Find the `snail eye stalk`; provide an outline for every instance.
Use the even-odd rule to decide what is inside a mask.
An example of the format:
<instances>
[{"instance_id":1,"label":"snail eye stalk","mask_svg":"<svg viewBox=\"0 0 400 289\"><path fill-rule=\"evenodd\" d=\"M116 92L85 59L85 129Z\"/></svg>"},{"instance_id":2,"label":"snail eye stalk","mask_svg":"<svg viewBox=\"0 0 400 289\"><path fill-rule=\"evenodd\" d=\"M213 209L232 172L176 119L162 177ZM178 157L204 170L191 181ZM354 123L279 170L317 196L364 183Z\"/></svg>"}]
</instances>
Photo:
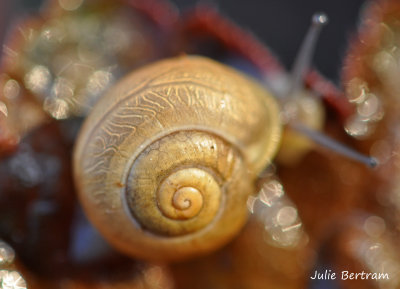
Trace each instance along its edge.
<instances>
[{"instance_id":1,"label":"snail eye stalk","mask_svg":"<svg viewBox=\"0 0 400 289\"><path fill-rule=\"evenodd\" d=\"M291 124L291 127L302 134L306 136L310 139L314 141L314 142L339 154L359 162L371 168L375 168L379 164L376 158L369 156L364 155L333 139L324 134L317 131L312 130L305 126L297 124Z\"/></svg>"},{"instance_id":2,"label":"snail eye stalk","mask_svg":"<svg viewBox=\"0 0 400 289\"><path fill-rule=\"evenodd\" d=\"M371 168L377 167L378 163L376 159L370 156L366 156L331 138L318 130L318 123L321 125L322 118L314 115L315 111L307 109L307 103L313 103L317 107L316 111L321 110L319 99L315 97L312 93L305 93L303 84L305 76L310 69L316 44L321 31L322 27L328 23L328 18L325 13L319 12L313 15L310 27L305 37L295 61L289 83L287 93L283 95L282 102L284 120L288 125L288 127L303 136L315 143L339 154L364 164Z\"/></svg>"},{"instance_id":3,"label":"snail eye stalk","mask_svg":"<svg viewBox=\"0 0 400 289\"><path fill-rule=\"evenodd\" d=\"M312 61L316 44L322 28L328 23L328 18L326 14L321 12L313 14L311 25L304 39L301 47L295 61L292 71L291 80L286 98L292 98L296 96L303 88L303 81L306 74L310 68Z\"/></svg>"}]
</instances>

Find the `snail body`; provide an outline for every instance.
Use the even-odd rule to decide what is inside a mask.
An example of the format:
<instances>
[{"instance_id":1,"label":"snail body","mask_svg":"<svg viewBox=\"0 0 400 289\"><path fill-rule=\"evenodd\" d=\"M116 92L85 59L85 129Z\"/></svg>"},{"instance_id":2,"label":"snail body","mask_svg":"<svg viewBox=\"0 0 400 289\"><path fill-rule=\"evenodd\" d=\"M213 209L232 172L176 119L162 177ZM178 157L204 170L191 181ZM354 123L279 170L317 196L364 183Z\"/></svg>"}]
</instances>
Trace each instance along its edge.
<instances>
[{"instance_id":1,"label":"snail body","mask_svg":"<svg viewBox=\"0 0 400 289\"><path fill-rule=\"evenodd\" d=\"M232 69L205 58L185 56L155 63L132 73L111 89L97 104L85 122L79 136L74 154L74 174L81 202L89 218L107 240L117 248L130 255L141 258L170 260L187 258L213 250L227 243L241 228L245 222L247 214L246 201L248 196L254 192L254 182L258 174L269 164L279 144L281 130L278 106L272 97L259 85Z\"/></svg>"}]
</instances>

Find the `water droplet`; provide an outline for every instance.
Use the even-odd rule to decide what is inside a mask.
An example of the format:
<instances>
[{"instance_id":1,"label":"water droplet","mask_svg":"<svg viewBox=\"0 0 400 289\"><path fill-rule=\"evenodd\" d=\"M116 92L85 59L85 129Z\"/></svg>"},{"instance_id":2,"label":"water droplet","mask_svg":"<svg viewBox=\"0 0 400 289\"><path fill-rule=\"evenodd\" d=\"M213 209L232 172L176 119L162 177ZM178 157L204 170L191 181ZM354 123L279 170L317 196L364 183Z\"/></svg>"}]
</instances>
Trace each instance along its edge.
<instances>
[{"instance_id":1,"label":"water droplet","mask_svg":"<svg viewBox=\"0 0 400 289\"><path fill-rule=\"evenodd\" d=\"M72 11L77 9L82 5L83 1L84 0L58 0L60 6L64 9L68 11Z\"/></svg>"},{"instance_id":2,"label":"water droplet","mask_svg":"<svg viewBox=\"0 0 400 289\"><path fill-rule=\"evenodd\" d=\"M45 93L45 92L50 84L51 79L51 75L47 67L40 65L35 65L25 76L24 81L26 88L30 90L34 93L39 95L40 94Z\"/></svg>"},{"instance_id":3,"label":"water droplet","mask_svg":"<svg viewBox=\"0 0 400 289\"><path fill-rule=\"evenodd\" d=\"M26 289L27 287L26 282L23 278L20 273L16 271L2 270L0 272L0 281L1 289Z\"/></svg>"},{"instance_id":4,"label":"water droplet","mask_svg":"<svg viewBox=\"0 0 400 289\"><path fill-rule=\"evenodd\" d=\"M20 92L20 87L19 83L15 80L13 79L9 79L5 84L3 89L3 93L6 98L11 100L15 99L19 96Z\"/></svg>"},{"instance_id":5,"label":"water droplet","mask_svg":"<svg viewBox=\"0 0 400 289\"><path fill-rule=\"evenodd\" d=\"M0 241L0 265L10 264L14 261L15 255L15 253L13 249L6 243L2 241Z\"/></svg>"}]
</instances>

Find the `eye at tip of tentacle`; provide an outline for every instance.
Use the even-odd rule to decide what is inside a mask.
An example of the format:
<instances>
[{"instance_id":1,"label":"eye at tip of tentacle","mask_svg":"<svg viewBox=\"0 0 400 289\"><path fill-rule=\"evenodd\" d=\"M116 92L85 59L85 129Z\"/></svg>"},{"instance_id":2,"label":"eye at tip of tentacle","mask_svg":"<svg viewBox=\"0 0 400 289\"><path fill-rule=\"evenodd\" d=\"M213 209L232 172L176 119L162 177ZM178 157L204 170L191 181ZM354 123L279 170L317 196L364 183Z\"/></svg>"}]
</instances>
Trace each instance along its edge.
<instances>
[{"instance_id":1,"label":"eye at tip of tentacle","mask_svg":"<svg viewBox=\"0 0 400 289\"><path fill-rule=\"evenodd\" d=\"M318 25L320 25L327 24L329 20L328 16L323 12L318 12L314 14L312 18L312 23Z\"/></svg>"}]
</instances>

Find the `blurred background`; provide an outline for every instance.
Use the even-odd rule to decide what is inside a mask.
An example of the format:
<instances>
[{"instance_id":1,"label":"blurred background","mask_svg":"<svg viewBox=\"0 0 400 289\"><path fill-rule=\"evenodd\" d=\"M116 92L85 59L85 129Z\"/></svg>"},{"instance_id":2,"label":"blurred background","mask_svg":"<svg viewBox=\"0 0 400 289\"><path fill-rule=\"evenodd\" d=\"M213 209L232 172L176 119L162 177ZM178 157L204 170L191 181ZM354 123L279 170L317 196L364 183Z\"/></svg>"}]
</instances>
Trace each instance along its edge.
<instances>
[{"instance_id":1,"label":"blurred background","mask_svg":"<svg viewBox=\"0 0 400 289\"><path fill-rule=\"evenodd\" d=\"M182 12L193 7L198 3L204 3L217 7L221 14L226 16L243 28L250 31L272 50L286 68L290 69L310 23L311 16L316 12L321 11L326 13L329 18L329 23L324 29L318 42L314 59L314 64L317 69L328 78L338 84L340 83L340 72L342 61L347 49L350 40L355 34L361 13L366 2L365 0L341 0L331 1L309 0L305 1L291 0L219 0L209 1L187 0L168 0L176 5L177 9ZM6 39L8 29L23 18L35 15L39 10L44 0L1 0L0 5L0 44ZM340 287L332 281L311 283L311 289L322 288L327 289Z\"/></svg>"},{"instance_id":2,"label":"blurred background","mask_svg":"<svg viewBox=\"0 0 400 289\"><path fill-rule=\"evenodd\" d=\"M199 3L204 3L216 6L220 12L244 28L253 32L264 43L271 48L286 67L290 68L310 22L310 18L314 12L323 11L329 16L329 24L324 28L317 46L314 61L315 66L326 76L337 83L339 82L339 74L343 56L350 40L356 29L360 14L366 2L365 0L341 0L331 1L309 0L304 1L292 0L216 0L210 1L188 0L170 0L181 12L192 7ZM44 0L2 0L0 6L0 41L4 39L7 27L22 17L34 14L39 8Z\"/></svg>"}]
</instances>

